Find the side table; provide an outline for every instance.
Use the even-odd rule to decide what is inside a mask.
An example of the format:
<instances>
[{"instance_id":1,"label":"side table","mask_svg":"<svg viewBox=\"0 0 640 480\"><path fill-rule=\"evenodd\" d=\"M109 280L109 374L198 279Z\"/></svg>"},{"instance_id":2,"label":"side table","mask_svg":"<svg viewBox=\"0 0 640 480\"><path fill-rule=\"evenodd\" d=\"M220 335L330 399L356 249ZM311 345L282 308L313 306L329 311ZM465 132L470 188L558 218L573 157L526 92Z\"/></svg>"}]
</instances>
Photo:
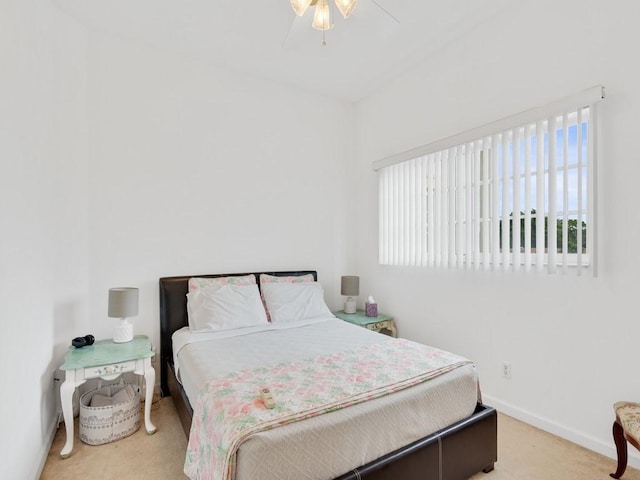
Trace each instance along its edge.
<instances>
[{"instance_id":1,"label":"side table","mask_svg":"<svg viewBox=\"0 0 640 480\"><path fill-rule=\"evenodd\" d=\"M131 372L144 376L146 389L144 413L145 428L148 434L155 434L156 428L150 420L150 412L155 382L155 371L151 364L151 357L155 356L151 347L151 343L147 336L135 336L132 341L124 343L115 343L111 339L98 341L92 345L79 348L71 347L65 356L64 363L60 368L65 371L65 380L60 387L60 394L66 433L66 442L60 454L60 458L66 458L70 456L73 449L74 437L74 421L72 399L75 389L89 379L96 378L101 378L108 381L116 378L123 373Z\"/></svg>"},{"instance_id":2,"label":"side table","mask_svg":"<svg viewBox=\"0 0 640 480\"><path fill-rule=\"evenodd\" d=\"M377 317L367 317L364 310L358 310L353 314L349 314L342 311L333 312L336 317L348 322L368 329L374 331L395 337L397 337L397 331L394 322L393 317L379 313Z\"/></svg>"}]
</instances>

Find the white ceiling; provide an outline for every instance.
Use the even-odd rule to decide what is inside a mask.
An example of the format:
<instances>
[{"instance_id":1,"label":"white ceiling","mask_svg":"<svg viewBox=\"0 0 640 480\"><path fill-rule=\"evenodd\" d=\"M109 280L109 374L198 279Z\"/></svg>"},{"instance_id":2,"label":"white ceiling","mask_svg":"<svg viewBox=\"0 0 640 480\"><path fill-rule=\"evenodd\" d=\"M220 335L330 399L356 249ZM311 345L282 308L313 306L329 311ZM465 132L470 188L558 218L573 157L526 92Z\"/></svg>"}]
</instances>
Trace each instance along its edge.
<instances>
[{"instance_id":1,"label":"white ceiling","mask_svg":"<svg viewBox=\"0 0 640 480\"><path fill-rule=\"evenodd\" d=\"M361 0L352 15L345 21L334 7L334 29L326 32L327 45L322 47L322 33L311 27L312 9L302 17L296 17L288 0L53 0L55 4L89 28L107 32L154 46L206 60L216 65L283 83L309 91L349 101L359 100L416 62L427 58L470 29L478 26L511 4L511 0Z\"/></svg>"}]
</instances>

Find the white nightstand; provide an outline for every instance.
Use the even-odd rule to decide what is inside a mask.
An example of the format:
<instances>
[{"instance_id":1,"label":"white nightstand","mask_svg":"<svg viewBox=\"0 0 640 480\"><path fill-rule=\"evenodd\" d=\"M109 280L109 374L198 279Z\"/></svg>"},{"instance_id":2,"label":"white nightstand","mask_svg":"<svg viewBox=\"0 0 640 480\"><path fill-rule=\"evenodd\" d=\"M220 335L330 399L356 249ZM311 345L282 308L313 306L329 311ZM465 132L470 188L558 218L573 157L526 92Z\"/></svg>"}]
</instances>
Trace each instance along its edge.
<instances>
[{"instance_id":1,"label":"white nightstand","mask_svg":"<svg viewBox=\"0 0 640 480\"><path fill-rule=\"evenodd\" d=\"M353 314L349 314L342 311L333 312L337 318L362 327L381 333L389 335L393 337L397 337L397 331L394 322L393 317L381 314L375 317L368 317L362 309Z\"/></svg>"},{"instance_id":2,"label":"white nightstand","mask_svg":"<svg viewBox=\"0 0 640 480\"><path fill-rule=\"evenodd\" d=\"M155 434L156 428L150 420L150 411L155 381L155 371L151 364L151 358L154 354L151 347L151 343L147 336L136 336L132 341L124 343L115 343L111 340L96 341L93 345L80 348L71 347L65 356L65 362L60 368L65 371L65 380L61 386L60 393L66 433L66 442L60 454L61 458L67 458L73 450L74 434L74 424L72 398L76 388L92 378L101 378L105 380L113 380L123 373L131 372L144 376L146 389L144 413L145 427L148 434Z\"/></svg>"}]
</instances>

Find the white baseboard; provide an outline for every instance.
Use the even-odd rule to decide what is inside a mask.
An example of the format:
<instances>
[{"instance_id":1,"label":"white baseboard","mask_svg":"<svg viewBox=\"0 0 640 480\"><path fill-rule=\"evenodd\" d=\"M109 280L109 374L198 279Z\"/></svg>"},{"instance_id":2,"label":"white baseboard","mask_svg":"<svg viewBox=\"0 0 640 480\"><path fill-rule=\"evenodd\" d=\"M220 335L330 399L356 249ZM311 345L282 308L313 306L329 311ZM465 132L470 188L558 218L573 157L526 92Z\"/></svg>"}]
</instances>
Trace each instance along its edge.
<instances>
[{"instance_id":1,"label":"white baseboard","mask_svg":"<svg viewBox=\"0 0 640 480\"><path fill-rule=\"evenodd\" d=\"M37 457L39 460L36 471L34 472L33 479L36 480L40 479L47 459L55 438L55 436L60 424L58 419L60 418L58 414L56 414L50 426L43 439L39 453Z\"/></svg>"},{"instance_id":2,"label":"white baseboard","mask_svg":"<svg viewBox=\"0 0 640 480\"><path fill-rule=\"evenodd\" d=\"M483 402L493 407L499 412L562 438L614 460L618 459L612 437L610 442L606 442L533 413L498 399L489 395L483 394ZM628 448L628 465L635 468L640 468L640 456L634 448Z\"/></svg>"}]
</instances>

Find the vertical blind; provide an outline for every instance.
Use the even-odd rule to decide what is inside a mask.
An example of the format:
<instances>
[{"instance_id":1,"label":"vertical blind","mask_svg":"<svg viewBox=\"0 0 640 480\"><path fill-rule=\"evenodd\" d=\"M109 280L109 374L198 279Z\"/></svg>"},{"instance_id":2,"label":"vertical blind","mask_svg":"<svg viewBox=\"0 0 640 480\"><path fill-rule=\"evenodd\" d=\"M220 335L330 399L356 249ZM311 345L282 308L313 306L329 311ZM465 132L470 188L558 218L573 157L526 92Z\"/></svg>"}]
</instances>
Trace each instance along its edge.
<instances>
[{"instance_id":1,"label":"vertical blind","mask_svg":"<svg viewBox=\"0 0 640 480\"><path fill-rule=\"evenodd\" d=\"M582 93L407 152L375 162L374 169L379 173L379 263L388 265L538 271L553 272L575 266L579 275L587 265L595 275L596 208L596 105L604 96L604 88L599 86Z\"/></svg>"}]
</instances>

